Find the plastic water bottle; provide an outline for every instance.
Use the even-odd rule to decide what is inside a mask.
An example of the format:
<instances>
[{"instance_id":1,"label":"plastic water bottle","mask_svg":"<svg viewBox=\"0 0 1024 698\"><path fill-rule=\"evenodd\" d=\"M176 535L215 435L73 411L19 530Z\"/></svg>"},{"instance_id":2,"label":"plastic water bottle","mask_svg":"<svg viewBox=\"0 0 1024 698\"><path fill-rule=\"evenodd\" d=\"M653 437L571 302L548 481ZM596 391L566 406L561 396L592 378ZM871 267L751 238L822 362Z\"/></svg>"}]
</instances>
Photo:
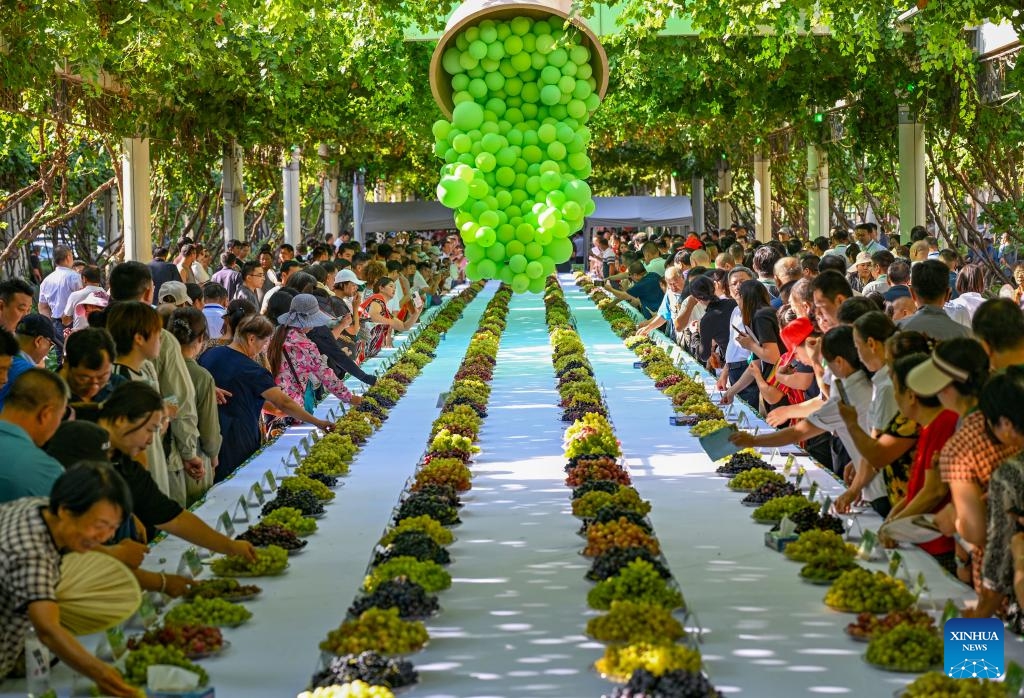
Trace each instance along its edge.
<instances>
[{"instance_id":1,"label":"plastic water bottle","mask_svg":"<svg viewBox=\"0 0 1024 698\"><path fill-rule=\"evenodd\" d=\"M30 698L38 698L50 690L50 654L49 650L38 637L34 627L30 626L25 637L24 647L26 664L27 692Z\"/></svg>"}]
</instances>

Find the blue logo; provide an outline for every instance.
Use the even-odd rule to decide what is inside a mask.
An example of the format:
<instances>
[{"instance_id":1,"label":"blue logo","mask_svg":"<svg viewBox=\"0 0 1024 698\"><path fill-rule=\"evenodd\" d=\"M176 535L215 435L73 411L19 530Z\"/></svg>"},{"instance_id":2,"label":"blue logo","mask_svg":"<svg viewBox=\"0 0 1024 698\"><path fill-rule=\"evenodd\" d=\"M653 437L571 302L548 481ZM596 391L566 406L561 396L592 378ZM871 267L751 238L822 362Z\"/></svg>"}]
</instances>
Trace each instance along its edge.
<instances>
[{"instance_id":1,"label":"blue logo","mask_svg":"<svg viewBox=\"0 0 1024 698\"><path fill-rule=\"evenodd\" d=\"M1000 620L993 618L970 619L966 618L953 618L946 622L944 628L944 669L947 676L955 678L999 679L1005 674L1004 627Z\"/></svg>"}]
</instances>

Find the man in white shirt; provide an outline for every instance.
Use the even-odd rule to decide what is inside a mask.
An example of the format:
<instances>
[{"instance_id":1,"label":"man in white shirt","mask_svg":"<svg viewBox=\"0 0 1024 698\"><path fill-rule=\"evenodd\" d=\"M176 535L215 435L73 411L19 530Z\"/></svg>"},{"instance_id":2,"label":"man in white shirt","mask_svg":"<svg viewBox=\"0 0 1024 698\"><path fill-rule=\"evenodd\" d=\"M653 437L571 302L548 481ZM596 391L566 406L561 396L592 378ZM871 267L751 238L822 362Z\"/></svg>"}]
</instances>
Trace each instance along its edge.
<instances>
[{"instance_id":1,"label":"man in white shirt","mask_svg":"<svg viewBox=\"0 0 1024 698\"><path fill-rule=\"evenodd\" d=\"M83 268L80 275L84 284L83 288L70 294L62 312L62 324L66 327L70 326L74 330L78 330L88 326L87 314L76 314L76 307L86 298L94 293L105 293L105 289L100 284L101 277L99 267L89 265Z\"/></svg>"},{"instance_id":2,"label":"man in white shirt","mask_svg":"<svg viewBox=\"0 0 1024 698\"><path fill-rule=\"evenodd\" d=\"M841 415L838 403L846 395L845 403L857 409L857 423L868 433L871 429L871 406L872 385L863 369L853 342L853 327L846 325L833 328L824 336L822 343L822 354L836 379L836 389L820 408L794 425L778 431L755 435L745 432L738 432L729 439L740 448L755 447L778 447L803 441L828 431L839 437L858 470L858 478L867 479L863 492L863 499L873 502L886 497L886 487L881 472L867 480L869 466L865 464ZM842 390L838 389L841 380Z\"/></svg>"},{"instance_id":3,"label":"man in white shirt","mask_svg":"<svg viewBox=\"0 0 1024 698\"><path fill-rule=\"evenodd\" d=\"M886 248L878 242L876 233L872 225L868 223L861 223L855 226L854 234L861 251L871 255Z\"/></svg>"},{"instance_id":4,"label":"man in white shirt","mask_svg":"<svg viewBox=\"0 0 1024 698\"><path fill-rule=\"evenodd\" d=\"M738 382L747 371L751 352L737 342L739 331L744 329L741 311L738 306L733 311L730 320L730 331L728 344L725 353L725 365L722 369L716 386L718 390L724 393L729 384ZM743 282L755 279L753 271L743 266L736 266L730 271L728 279L730 294L738 303L739 289ZM759 397L759 391L755 382L738 392L738 396L751 405L756 405Z\"/></svg>"},{"instance_id":5,"label":"man in white shirt","mask_svg":"<svg viewBox=\"0 0 1024 698\"><path fill-rule=\"evenodd\" d=\"M209 282L203 288L203 294L204 306L202 311L207 321L208 339L219 339L223 333L224 317L228 300L228 293L225 287L215 282Z\"/></svg>"},{"instance_id":6,"label":"man in white shirt","mask_svg":"<svg viewBox=\"0 0 1024 698\"><path fill-rule=\"evenodd\" d=\"M52 257L55 270L43 280L39 288L38 313L51 319L57 340L55 344L59 364L63 355L63 313L67 306L70 294L82 288L82 276L72 268L74 259L70 249L63 246L56 246L53 250Z\"/></svg>"}]
</instances>

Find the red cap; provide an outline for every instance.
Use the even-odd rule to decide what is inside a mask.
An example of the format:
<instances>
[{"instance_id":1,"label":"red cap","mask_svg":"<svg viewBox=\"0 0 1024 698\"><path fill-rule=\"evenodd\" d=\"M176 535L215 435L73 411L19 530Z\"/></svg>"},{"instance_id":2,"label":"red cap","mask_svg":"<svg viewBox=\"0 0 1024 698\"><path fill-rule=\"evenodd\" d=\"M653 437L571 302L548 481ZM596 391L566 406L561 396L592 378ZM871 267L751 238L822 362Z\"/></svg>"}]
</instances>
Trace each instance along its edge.
<instances>
[{"instance_id":1,"label":"red cap","mask_svg":"<svg viewBox=\"0 0 1024 698\"><path fill-rule=\"evenodd\" d=\"M687 240L684 243L684 247L690 250L696 250L702 248L702 244L698 238L693 234L691 233Z\"/></svg>"}]
</instances>

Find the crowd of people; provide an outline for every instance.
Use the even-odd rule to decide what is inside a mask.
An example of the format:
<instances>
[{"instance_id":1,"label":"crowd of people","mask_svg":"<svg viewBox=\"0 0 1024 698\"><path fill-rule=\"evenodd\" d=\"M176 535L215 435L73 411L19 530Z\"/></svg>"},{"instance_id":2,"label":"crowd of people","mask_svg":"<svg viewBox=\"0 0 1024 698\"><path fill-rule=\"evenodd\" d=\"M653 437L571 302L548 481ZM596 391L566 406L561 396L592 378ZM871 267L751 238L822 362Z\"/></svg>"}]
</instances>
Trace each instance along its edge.
<instances>
[{"instance_id":1,"label":"crowd of people","mask_svg":"<svg viewBox=\"0 0 1024 698\"><path fill-rule=\"evenodd\" d=\"M85 651L61 622L57 592L63 554L75 552L109 556L132 569L139 588L179 596L189 588L189 578L146 570L147 543L161 531L215 552L256 560L252 545L215 531L186 508L213 484L231 476L261 445L292 423L305 422L330 432L333 424L312 414L318 399L328 392L355 406L360 400L342 382L349 375L370 386L376 379L359 365L390 344L395 332L412 328L427 309L464 276L465 261L457 235L438 240L400 237L363 246L345 236L337 240L259 248L253 260L249 243L230 241L216 271L209 269L209 255L190 238L179 241L173 253L158 247L151 263L121 262L107 271L76 261L68 248L54 247L52 273L0 281L0 446L6 457L0 461L0 679L23 670L25 638L32 631L58 658L95 681L104 695L136 696L116 670Z\"/></svg>"},{"instance_id":2,"label":"crowd of people","mask_svg":"<svg viewBox=\"0 0 1024 698\"><path fill-rule=\"evenodd\" d=\"M883 237L875 224L865 224L806 241L785 230L762 244L740 226L699 236L597 234L589 258L591 272L619 302L631 304L646 317L638 333L663 332L715 373L723 405L741 397L778 430L756 435L740 431L731 438L737 446L761 448L798 444L845 482L846 489L834 505L843 514L858 505L869 506L886 520L879 533L884 544L895 545L888 523L925 516L937 529L935 538L919 546L978 593L978 603L966 615L1008 617L1024 632L1020 607L1024 604L1024 393L1024 317L1019 286L1004 283L997 267L963 259L954 250L944 249L922 228L914 228L908 245Z\"/></svg>"}]
</instances>

